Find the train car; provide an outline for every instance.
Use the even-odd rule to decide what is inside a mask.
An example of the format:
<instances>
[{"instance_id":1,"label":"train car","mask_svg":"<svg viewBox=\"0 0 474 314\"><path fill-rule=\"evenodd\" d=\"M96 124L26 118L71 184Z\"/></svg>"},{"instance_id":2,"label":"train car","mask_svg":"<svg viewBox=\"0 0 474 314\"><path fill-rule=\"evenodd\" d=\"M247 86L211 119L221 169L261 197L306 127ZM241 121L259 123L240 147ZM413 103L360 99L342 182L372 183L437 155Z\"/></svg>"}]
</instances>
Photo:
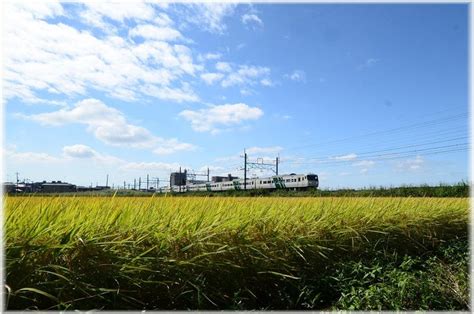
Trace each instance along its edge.
<instances>
[{"instance_id":1,"label":"train car","mask_svg":"<svg viewBox=\"0 0 474 314\"><path fill-rule=\"evenodd\" d=\"M243 179L235 179L231 181L215 182L210 182L194 184L191 183L184 186L173 186L160 189L160 192L165 193L173 192L177 193L193 192L204 191L213 192L239 190L270 189L279 189L304 190L310 188L318 188L319 184L319 180L317 174L293 174L286 175L256 178L247 178L245 188Z\"/></svg>"}]
</instances>

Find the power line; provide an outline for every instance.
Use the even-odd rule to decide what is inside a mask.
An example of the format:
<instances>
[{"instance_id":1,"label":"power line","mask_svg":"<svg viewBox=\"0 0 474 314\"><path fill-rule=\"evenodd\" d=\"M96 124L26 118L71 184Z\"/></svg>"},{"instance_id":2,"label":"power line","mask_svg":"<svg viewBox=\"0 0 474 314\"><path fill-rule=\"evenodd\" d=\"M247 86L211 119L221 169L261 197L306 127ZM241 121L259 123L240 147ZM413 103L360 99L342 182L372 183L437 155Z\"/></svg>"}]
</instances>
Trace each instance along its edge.
<instances>
[{"instance_id":1,"label":"power line","mask_svg":"<svg viewBox=\"0 0 474 314\"><path fill-rule=\"evenodd\" d=\"M372 132L355 136L323 142L291 147L287 148L287 150L294 150L311 147L319 145L325 145L327 144L344 142L350 140L358 139L362 138L369 137L376 135L386 134L397 133L401 131L411 130L424 127L436 125L451 121L454 121L467 116L467 112L455 115L446 117L432 120L419 123L411 124L400 127L384 130Z\"/></svg>"},{"instance_id":2,"label":"power line","mask_svg":"<svg viewBox=\"0 0 474 314\"><path fill-rule=\"evenodd\" d=\"M416 144L402 146L393 148L389 148L380 150L362 152L358 153L357 152L353 153L359 156L368 154L372 154L381 152L394 151L407 148L417 147L435 144L449 142L469 138L468 136L462 136L464 137L459 137L446 139L442 140ZM305 159L318 160L324 160L332 158L337 158L337 156L326 156L324 157L313 157L307 158Z\"/></svg>"},{"instance_id":3,"label":"power line","mask_svg":"<svg viewBox=\"0 0 474 314\"><path fill-rule=\"evenodd\" d=\"M289 164L319 164L323 166L334 164L343 164L354 163L362 161L377 160L377 161L384 160L396 159L401 158L406 158L419 155L422 156L440 152L446 152L467 150L470 143L461 143L459 144L447 145L429 148L424 149L412 150L401 152L395 153L381 154L369 156L363 156L367 159L360 160L362 159L354 160L356 159L348 160L334 160L325 162L323 161L316 160L305 162L286 162ZM443 148L453 148L451 149L431 152L429 151L442 149Z\"/></svg>"}]
</instances>

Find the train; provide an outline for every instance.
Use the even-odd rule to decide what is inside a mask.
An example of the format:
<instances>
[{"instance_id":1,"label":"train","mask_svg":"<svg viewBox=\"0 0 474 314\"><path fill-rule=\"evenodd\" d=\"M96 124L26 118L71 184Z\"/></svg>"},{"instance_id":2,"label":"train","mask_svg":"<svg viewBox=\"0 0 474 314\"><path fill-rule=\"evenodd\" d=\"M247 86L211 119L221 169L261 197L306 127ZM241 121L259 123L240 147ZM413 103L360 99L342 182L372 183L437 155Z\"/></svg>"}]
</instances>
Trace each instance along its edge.
<instances>
[{"instance_id":1,"label":"train","mask_svg":"<svg viewBox=\"0 0 474 314\"><path fill-rule=\"evenodd\" d=\"M317 174L297 174L293 173L286 175L278 175L269 177L255 178L247 178L247 183L245 188L243 179L237 179L221 182L187 183L184 185L175 185L159 188L157 192L166 193L174 192L179 193L204 191L211 192L215 192L237 190L277 189L305 190L311 188L318 188L319 184L319 180Z\"/></svg>"}]
</instances>

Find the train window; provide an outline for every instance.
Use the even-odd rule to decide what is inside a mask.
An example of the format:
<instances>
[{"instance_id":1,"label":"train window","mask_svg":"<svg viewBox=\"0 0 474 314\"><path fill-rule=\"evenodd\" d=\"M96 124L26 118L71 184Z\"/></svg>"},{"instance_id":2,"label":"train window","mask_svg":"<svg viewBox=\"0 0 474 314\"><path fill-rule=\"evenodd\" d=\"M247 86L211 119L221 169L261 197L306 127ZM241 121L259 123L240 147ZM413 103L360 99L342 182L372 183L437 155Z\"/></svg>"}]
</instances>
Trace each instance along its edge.
<instances>
[{"instance_id":1,"label":"train window","mask_svg":"<svg viewBox=\"0 0 474 314\"><path fill-rule=\"evenodd\" d=\"M307 176L308 180L313 181L317 180L317 175L309 175Z\"/></svg>"},{"instance_id":2,"label":"train window","mask_svg":"<svg viewBox=\"0 0 474 314\"><path fill-rule=\"evenodd\" d=\"M301 178L298 178L298 182L302 181L301 180Z\"/></svg>"}]
</instances>

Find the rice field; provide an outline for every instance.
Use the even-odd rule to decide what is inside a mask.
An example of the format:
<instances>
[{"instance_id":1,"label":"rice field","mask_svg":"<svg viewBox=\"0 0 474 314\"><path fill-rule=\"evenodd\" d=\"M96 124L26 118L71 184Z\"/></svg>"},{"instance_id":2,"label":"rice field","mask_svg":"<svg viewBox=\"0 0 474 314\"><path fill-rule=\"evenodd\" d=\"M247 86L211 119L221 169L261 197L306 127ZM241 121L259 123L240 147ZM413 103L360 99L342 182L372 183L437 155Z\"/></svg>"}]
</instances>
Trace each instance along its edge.
<instances>
[{"instance_id":1,"label":"rice field","mask_svg":"<svg viewBox=\"0 0 474 314\"><path fill-rule=\"evenodd\" d=\"M437 256L440 247L449 243L467 243L469 200L465 198L362 198L336 197L329 198L231 197L72 197L68 196L4 197L4 227L6 266L6 300L8 309L74 310L111 309L167 309L368 309L372 307L349 300L340 287L345 277L338 278L346 264L381 260L383 265L402 265L407 256L416 259L421 257L420 263ZM445 309L424 299L423 306L403 301L398 305L382 304L374 309ZM459 303L446 304L446 308L466 309L466 291L459 289ZM375 283L383 275L374 276ZM398 287L394 293L401 293Z\"/></svg>"}]
</instances>

